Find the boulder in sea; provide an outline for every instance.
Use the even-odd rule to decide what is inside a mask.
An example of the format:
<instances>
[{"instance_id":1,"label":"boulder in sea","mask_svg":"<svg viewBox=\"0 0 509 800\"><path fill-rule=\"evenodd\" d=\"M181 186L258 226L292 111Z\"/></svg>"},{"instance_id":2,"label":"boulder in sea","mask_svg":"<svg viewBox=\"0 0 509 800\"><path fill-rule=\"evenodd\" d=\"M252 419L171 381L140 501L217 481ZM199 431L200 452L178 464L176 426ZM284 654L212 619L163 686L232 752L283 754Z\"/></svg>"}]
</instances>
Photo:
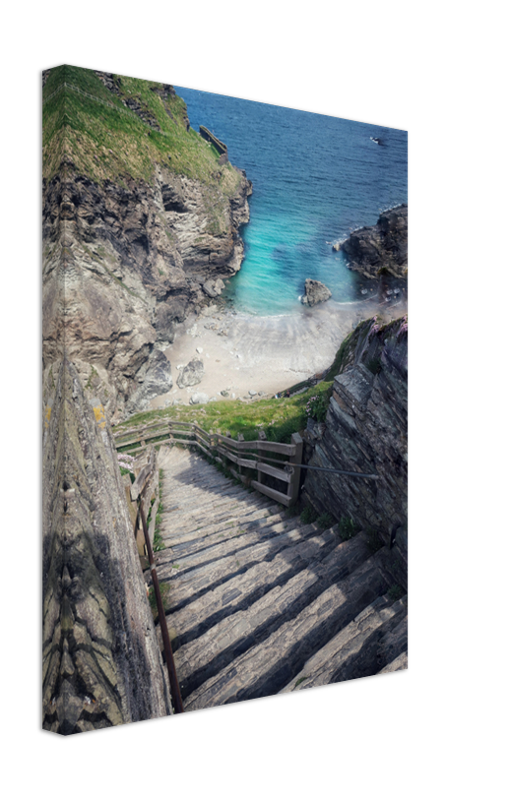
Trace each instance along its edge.
<instances>
[{"instance_id":1,"label":"boulder in sea","mask_svg":"<svg viewBox=\"0 0 509 800\"><path fill-rule=\"evenodd\" d=\"M305 284L305 292L301 299L302 303L310 306L314 306L318 303L328 300L331 296L331 292L324 284L319 281L311 279L306 279Z\"/></svg>"}]
</instances>

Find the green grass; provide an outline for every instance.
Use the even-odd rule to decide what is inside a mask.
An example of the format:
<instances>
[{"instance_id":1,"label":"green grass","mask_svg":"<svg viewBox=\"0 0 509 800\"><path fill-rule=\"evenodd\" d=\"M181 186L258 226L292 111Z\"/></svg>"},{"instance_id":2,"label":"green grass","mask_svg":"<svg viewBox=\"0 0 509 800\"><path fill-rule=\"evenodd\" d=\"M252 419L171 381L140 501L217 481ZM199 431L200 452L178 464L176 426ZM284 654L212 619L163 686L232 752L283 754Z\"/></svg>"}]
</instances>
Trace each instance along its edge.
<instances>
[{"instance_id":1,"label":"green grass","mask_svg":"<svg viewBox=\"0 0 509 800\"><path fill-rule=\"evenodd\" d=\"M319 516L317 511L313 507L309 506L302 511L300 517L302 524L308 524L313 523L318 520Z\"/></svg>"},{"instance_id":2,"label":"green grass","mask_svg":"<svg viewBox=\"0 0 509 800\"><path fill-rule=\"evenodd\" d=\"M170 582L160 582L159 585L162 603L166 613L169 609L170 601ZM148 597L154 620L157 619L158 614L157 605L154 588L152 585L150 588Z\"/></svg>"},{"instance_id":3,"label":"green grass","mask_svg":"<svg viewBox=\"0 0 509 800\"><path fill-rule=\"evenodd\" d=\"M301 431L305 428L307 419L306 404L310 397L317 394L327 395L333 383L324 381L322 384L292 398L270 399L264 398L249 404L238 400L220 400L201 406L186 406L180 405L161 410L153 410L136 414L115 428L116 433L128 428L158 421L172 420L184 422L195 422L206 431L220 431L224 435L228 430L235 440L240 432L248 442L258 438L260 429L265 430L268 441L290 443L292 433Z\"/></svg>"},{"instance_id":4,"label":"green grass","mask_svg":"<svg viewBox=\"0 0 509 800\"><path fill-rule=\"evenodd\" d=\"M326 529L332 527L335 523L334 518L328 513L324 513L317 518L317 523L321 528Z\"/></svg>"},{"instance_id":5,"label":"green grass","mask_svg":"<svg viewBox=\"0 0 509 800\"><path fill-rule=\"evenodd\" d=\"M51 70L43 91L43 176L49 180L59 171L64 153L71 160L75 170L99 183L112 180L120 184L127 178L150 181L156 164L163 165L176 174L201 181L216 190L218 205L226 203L226 198L235 193L242 177L229 163L219 167L217 152L192 129L186 130L186 104L179 96L164 99L153 90L162 88L163 84L120 76L119 95L109 91L93 71L66 65ZM161 131L154 130L135 113L126 108L121 99L135 99L145 115L156 122Z\"/></svg>"},{"instance_id":6,"label":"green grass","mask_svg":"<svg viewBox=\"0 0 509 800\"><path fill-rule=\"evenodd\" d=\"M387 593L390 599L394 601L401 599L405 593L404 589L398 584L393 584L389 589Z\"/></svg>"},{"instance_id":7,"label":"green grass","mask_svg":"<svg viewBox=\"0 0 509 800\"><path fill-rule=\"evenodd\" d=\"M357 523L351 518L344 516L340 519L338 528L339 534L343 540L348 540L352 538L358 533L360 529Z\"/></svg>"}]
</instances>

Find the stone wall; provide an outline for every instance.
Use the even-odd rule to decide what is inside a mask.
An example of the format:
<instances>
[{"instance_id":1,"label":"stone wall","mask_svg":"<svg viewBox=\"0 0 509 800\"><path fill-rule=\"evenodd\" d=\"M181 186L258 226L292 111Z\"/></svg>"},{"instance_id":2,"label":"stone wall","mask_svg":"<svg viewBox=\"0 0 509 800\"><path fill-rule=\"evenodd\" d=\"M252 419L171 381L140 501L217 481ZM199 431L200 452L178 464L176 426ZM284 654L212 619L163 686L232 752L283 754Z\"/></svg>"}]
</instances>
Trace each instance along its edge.
<instances>
[{"instance_id":1,"label":"stone wall","mask_svg":"<svg viewBox=\"0 0 509 800\"><path fill-rule=\"evenodd\" d=\"M406 564L407 491L407 318L403 318L384 326L379 325L376 318L361 323L345 343L340 374L336 375L322 439L316 443L309 465L379 475L378 480L352 478L345 475L308 470L304 484L304 495L320 513L327 512L339 520L343 517L352 518L360 527L375 532L383 543L401 550L401 557Z\"/></svg>"},{"instance_id":2,"label":"stone wall","mask_svg":"<svg viewBox=\"0 0 509 800\"><path fill-rule=\"evenodd\" d=\"M205 140L211 142L218 151L220 156L224 155L228 156L227 145L221 141L210 131L204 126L200 125L199 130L200 134Z\"/></svg>"},{"instance_id":3,"label":"stone wall","mask_svg":"<svg viewBox=\"0 0 509 800\"><path fill-rule=\"evenodd\" d=\"M75 368L69 361L53 364L55 388L46 422L43 447L43 728L65 735L171 714L171 706L158 645L110 429L102 405L93 408L86 400Z\"/></svg>"}]
</instances>

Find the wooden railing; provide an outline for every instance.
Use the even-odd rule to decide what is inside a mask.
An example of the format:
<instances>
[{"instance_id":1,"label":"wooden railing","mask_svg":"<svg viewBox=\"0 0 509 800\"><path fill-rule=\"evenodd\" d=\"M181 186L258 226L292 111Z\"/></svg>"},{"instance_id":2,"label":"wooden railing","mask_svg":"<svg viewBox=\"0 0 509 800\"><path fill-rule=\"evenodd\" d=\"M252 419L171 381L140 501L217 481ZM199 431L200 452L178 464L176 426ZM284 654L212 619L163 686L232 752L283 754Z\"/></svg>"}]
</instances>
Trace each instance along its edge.
<instances>
[{"instance_id":1,"label":"wooden railing","mask_svg":"<svg viewBox=\"0 0 509 800\"><path fill-rule=\"evenodd\" d=\"M217 433L209 433L195 423L179 422L171 420L157 422L135 428L118 431L113 433L116 448L136 455L152 445L168 444L199 448L205 455L228 468L234 476L248 486L287 506L293 505L298 499L302 458L303 442L299 434L293 433L290 445L260 439L252 441L238 441ZM283 484L284 492L266 483L268 477L275 479Z\"/></svg>"}]
</instances>

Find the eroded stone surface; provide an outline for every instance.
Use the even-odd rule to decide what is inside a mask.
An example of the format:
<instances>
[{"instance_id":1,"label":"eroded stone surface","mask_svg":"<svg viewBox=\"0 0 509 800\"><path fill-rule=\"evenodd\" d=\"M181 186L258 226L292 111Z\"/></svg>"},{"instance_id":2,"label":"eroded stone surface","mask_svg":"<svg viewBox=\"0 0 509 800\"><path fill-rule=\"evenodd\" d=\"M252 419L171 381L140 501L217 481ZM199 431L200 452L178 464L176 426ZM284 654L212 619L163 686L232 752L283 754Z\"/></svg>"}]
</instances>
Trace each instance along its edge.
<instances>
[{"instance_id":1,"label":"eroded stone surface","mask_svg":"<svg viewBox=\"0 0 509 800\"><path fill-rule=\"evenodd\" d=\"M75 368L65 360L56 375L54 402L43 445L43 728L67 735L87 730L166 715L171 710L160 651L158 646L112 438L102 407L92 407L85 397Z\"/></svg>"},{"instance_id":2,"label":"eroded stone surface","mask_svg":"<svg viewBox=\"0 0 509 800\"><path fill-rule=\"evenodd\" d=\"M360 273L366 277L376 277L382 269L398 278L406 275L408 266L408 205L402 205L383 212L374 226L364 227L354 232L340 246L347 256L349 268Z\"/></svg>"}]
</instances>

